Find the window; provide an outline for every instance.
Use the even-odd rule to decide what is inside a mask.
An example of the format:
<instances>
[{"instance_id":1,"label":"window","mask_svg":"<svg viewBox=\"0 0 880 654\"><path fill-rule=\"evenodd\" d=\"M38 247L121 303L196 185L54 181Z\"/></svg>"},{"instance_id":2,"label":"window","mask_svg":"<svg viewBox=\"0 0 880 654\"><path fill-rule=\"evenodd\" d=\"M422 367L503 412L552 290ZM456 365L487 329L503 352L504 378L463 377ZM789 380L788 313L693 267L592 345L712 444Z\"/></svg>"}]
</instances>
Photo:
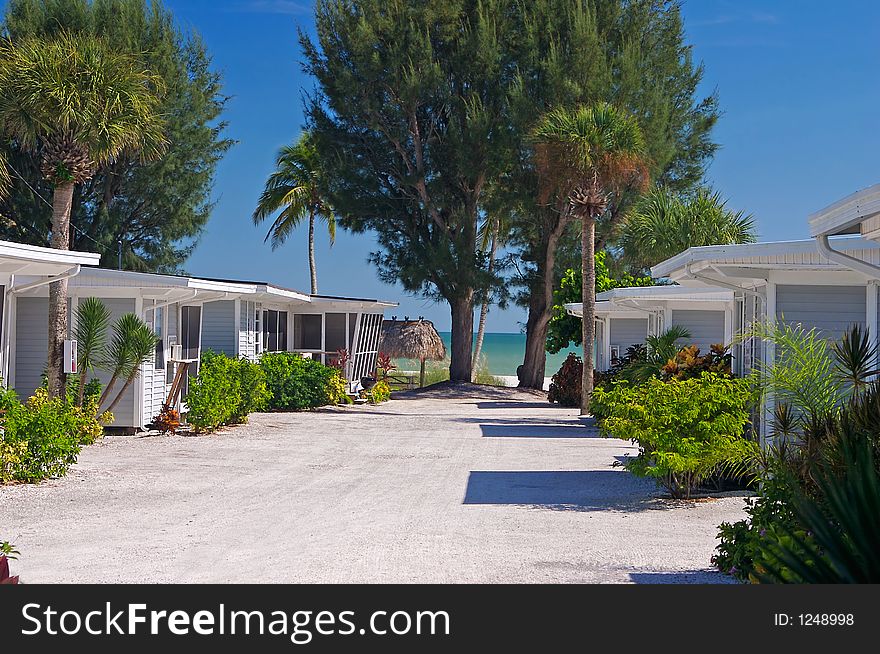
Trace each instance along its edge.
<instances>
[{"instance_id":1,"label":"window","mask_svg":"<svg viewBox=\"0 0 880 654\"><path fill-rule=\"evenodd\" d=\"M320 314L295 314L294 319L294 350L311 350L322 351L322 344L323 316Z\"/></svg>"},{"instance_id":2,"label":"window","mask_svg":"<svg viewBox=\"0 0 880 654\"><path fill-rule=\"evenodd\" d=\"M349 313L348 340L348 348L349 352L353 354L354 350L354 337L356 329L359 314L355 313Z\"/></svg>"},{"instance_id":3,"label":"window","mask_svg":"<svg viewBox=\"0 0 880 654\"><path fill-rule=\"evenodd\" d=\"M287 351L288 347L287 339L288 325L287 327L288 313L284 311L270 310L265 310L263 313L263 349L268 352Z\"/></svg>"},{"instance_id":4,"label":"window","mask_svg":"<svg viewBox=\"0 0 880 654\"><path fill-rule=\"evenodd\" d=\"M165 366L164 335L164 307L154 308L154 332L157 337L155 351L154 370L163 370Z\"/></svg>"},{"instance_id":5,"label":"window","mask_svg":"<svg viewBox=\"0 0 880 654\"><path fill-rule=\"evenodd\" d=\"M346 334L346 313L328 313L326 316L325 339L325 351L334 353L342 349L347 349Z\"/></svg>"}]
</instances>

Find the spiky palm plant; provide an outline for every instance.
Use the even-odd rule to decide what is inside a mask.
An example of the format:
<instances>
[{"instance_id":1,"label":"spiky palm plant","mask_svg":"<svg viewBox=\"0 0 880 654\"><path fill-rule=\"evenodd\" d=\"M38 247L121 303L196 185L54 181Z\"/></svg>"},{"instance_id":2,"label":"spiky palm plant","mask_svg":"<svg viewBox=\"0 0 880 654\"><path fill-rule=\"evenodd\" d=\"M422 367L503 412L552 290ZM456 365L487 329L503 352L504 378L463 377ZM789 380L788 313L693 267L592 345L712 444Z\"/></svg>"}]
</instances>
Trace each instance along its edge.
<instances>
[{"instance_id":1,"label":"spiky palm plant","mask_svg":"<svg viewBox=\"0 0 880 654\"><path fill-rule=\"evenodd\" d=\"M853 395L857 398L873 377L880 373L877 364L878 344L871 341L868 330L863 328L859 324L854 324L843 335L840 340L833 342L831 347L835 358L835 374L850 388Z\"/></svg>"},{"instance_id":2,"label":"spiky palm plant","mask_svg":"<svg viewBox=\"0 0 880 654\"><path fill-rule=\"evenodd\" d=\"M124 384L106 410L112 412L137 376L141 365L153 355L157 336L146 323L133 313L125 313L117 320L113 328L113 336L106 352L105 368L111 372L111 377L99 400L99 407L104 404L118 381L124 379Z\"/></svg>"},{"instance_id":3,"label":"spiky palm plant","mask_svg":"<svg viewBox=\"0 0 880 654\"><path fill-rule=\"evenodd\" d=\"M621 376L632 383L639 384L644 382L653 377L658 376L661 368L680 351L680 340L691 338L691 334L684 326L676 325L658 335L651 335L646 338L644 356L632 363L621 371Z\"/></svg>"},{"instance_id":4,"label":"spiky palm plant","mask_svg":"<svg viewBox=\"0 0 880 654\"><path fill-rule=\"evenodd\" d=\"M641 201L627 218L622 231L619 243L625 261L639 267L649 267L691 247L708 245L752 243L756 241L755 224L753 216L729 210L719 193L703 188L690 198L681 198L666 187L656 187Z\"/></svg>"},{"instance_id":5,"label":"spiky palm plant","mask_svg":"<svg viewBox=\"0 0 880 654\"><path fill-rule=\"evenodd\" d=\"M614 193L624 188L644 189L648 183L648 163L643 135L633 116L607 103L603 102L571 110L561 107L551 111L541 118L532 134L544 202L553 197L567 197L570 215L581 222L583 321L582 319L583 371L581 413L588 414L593 385L594 366L593 345L595 325L595 244L596 222L606 211Z\"/></svg>"},{"instance_id":6,"label":"spiky palm plant","mask_svg":"<svg viewBox=\"0 0 880 654\"><path fill-rule=\"evenodd\" d=\"M310 139L308 132L304 132L296 143L283 147L277 157L275 170L268 179L253 215L253 224L258 225L277 212L265 239L275 249L284 243L295 228L308 218L308 252L310 271L311 293L318 293L315 253L315 223L320 217L327 225L331 245L335 242L336 220L332 207L322 194L320 179L321 175L317 151Z\"/></svg>"},{"instance_id":7,"label":"spiky palm plant","mask_svg":"<svg viewBox=\"0 0 880 654\"><path fill-rule=\"evenodd\" d=\"M16 41L0 40L0 132L22 150L40 155L42 176L53 186L51 247L66 250L70 248L70 216L75 186L90 180L98 167L112 162L123 152L139 155L144 160L159 157L165 148L164 123L159 113L162 84L160 77L143 68L135 57L112 49L100 38L63 32L49 37L36 37ZM59 280L50 284L48 356L49 393L56 398L65 395L65 379L62 371L63 343L67 328L67 280Z\"/></svg>"},{"instance_id":8,"label":"spiky palm plant","mask_svg":"<svg viewBox=\"0 0 880 654\"><path fill-rule=\"evenodd\" d=\"M92 297L81 300L76 310L74 334L78 344L78 366L79 380L77 396L77 406L83 406L84 394L88 375L96 369L104 358L107 336L107 332L110 322L111 312L103 302L97 298Z\"/></svg>"}]
</instances>

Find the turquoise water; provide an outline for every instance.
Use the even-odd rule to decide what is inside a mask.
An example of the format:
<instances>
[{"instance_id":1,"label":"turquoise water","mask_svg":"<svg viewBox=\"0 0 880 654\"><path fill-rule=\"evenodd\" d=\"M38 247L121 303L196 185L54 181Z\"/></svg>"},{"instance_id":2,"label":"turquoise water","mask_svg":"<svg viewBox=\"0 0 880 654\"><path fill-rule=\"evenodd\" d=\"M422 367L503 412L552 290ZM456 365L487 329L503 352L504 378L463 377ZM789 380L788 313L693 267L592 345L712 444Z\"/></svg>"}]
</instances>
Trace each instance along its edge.
<instances>
[{"instance_id":1,"label":"turquoise water","mask_svg":"<svg viewBox=\"0 0 880 654\"><path fill-rule=\"evenodd\" d=\"M517 367L522 364L525 350L525 335L521 333L485 333L482 354L488 361L490 374L515 376ZM554 354L547 354L546 375L551 376L557 371L570 351L578 352L577 347ZM399 367L406 369L418 369L417 362L401 360L397 362ZM438 332L446 345L448 353L450 346L451 333L447 332Z\"/></svg>"}]
</instances>

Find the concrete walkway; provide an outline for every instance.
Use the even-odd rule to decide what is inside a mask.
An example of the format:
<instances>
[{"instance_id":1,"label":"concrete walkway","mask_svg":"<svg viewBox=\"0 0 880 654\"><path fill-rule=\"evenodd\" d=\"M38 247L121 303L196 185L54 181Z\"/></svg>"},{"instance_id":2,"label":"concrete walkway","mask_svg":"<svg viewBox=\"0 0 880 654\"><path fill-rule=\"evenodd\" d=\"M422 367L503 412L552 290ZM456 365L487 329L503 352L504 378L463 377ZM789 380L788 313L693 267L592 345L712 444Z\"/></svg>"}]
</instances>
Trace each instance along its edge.
<instances>
[{"instance_id":1,"label":"concrete walkway","mask_svg":"<svg viewBox=\"0 0 880 654\"><path fill-rule=\"evenodd\" d=\"M12 541L22 553L12 568L27 582L719 582L729 579L708 570L718 523L740 518L744 501L738 497L684 503L655 498L654 483L638 479L612 464L635 449L624 442L600 438L576 418L576 411L553 407L540 397L512 389L448 388L408 394L381 407L350 407L309 413L253 415L249 425L202 437L112 437L86 449L67 477L35 486L0 487L0 539Z\"/></svg>"}]
</instances>

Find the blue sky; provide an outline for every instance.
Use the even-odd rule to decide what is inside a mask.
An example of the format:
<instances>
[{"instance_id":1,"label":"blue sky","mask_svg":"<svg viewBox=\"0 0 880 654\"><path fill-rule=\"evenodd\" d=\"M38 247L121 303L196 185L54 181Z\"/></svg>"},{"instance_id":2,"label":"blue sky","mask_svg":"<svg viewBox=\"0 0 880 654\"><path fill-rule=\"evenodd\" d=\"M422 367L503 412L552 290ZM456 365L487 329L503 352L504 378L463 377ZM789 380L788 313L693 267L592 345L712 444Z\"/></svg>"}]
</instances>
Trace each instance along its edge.
<instances>
[{"instance_id":1,"label":"blue sky","mask_svg":"<svg viewBox=\"0 0 880 654\"><path fill-rule=\"evenodd\" d=\"M880 180L875 157L880 148L877 118L880 101L880 3L839 0L832 5L816 0L684 0L686 30L696 59L705 63L704 92L717 89L724 114L714 134L721 147L708 173L709 181L729 199L729 206L754 214L763 241L807 237L806 215L845 195ZM299 69L296 26L311 30L311 3L283 0L165 0L183 24L202 33L232 98L227 115L230 136L240 141L220 165L216 185L217 208L187 268L191 274L268 280L301 289L309 288L304 229L275 253L263 243L264 232L251 224L250 215L278 147L294 139L302 124L301 90L312 85ZM433 318L440 329L449 329L449 308L409 296L379 281L365 260L376 244L371 236L340 233L332 250L324 233L319 232L317 248L319 289L323 293L375 297L400 301L398 314ZM522 310L491 311L489 331L517 332L525 318Z\"/></svg>"}]
</instances>

